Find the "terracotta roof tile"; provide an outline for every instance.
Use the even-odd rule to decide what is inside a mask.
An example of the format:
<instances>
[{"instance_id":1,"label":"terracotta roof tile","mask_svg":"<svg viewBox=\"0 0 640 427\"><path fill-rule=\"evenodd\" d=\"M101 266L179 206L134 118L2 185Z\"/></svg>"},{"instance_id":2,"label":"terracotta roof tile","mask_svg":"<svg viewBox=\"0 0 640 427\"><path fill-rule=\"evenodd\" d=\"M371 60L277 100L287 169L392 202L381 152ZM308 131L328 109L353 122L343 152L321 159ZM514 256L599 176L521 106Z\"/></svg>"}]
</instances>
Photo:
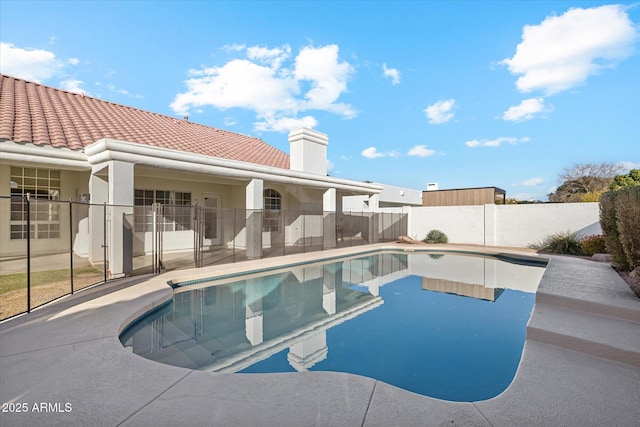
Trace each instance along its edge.
<instances>
[{"instance_id":1,"label":"terracotta roof tile","mask_svg":"<svg viewBox=\"0 0 640 427\"><path fill-rule=\"evenodd\" d=\"M222 158L287 169L289 168L289 155L257 138L239 134L117 104L19 79L0 74L0 141L7 140L19 143L27 143L79 150L103 138L108 138Z\"/></svg>"}]
</instances>

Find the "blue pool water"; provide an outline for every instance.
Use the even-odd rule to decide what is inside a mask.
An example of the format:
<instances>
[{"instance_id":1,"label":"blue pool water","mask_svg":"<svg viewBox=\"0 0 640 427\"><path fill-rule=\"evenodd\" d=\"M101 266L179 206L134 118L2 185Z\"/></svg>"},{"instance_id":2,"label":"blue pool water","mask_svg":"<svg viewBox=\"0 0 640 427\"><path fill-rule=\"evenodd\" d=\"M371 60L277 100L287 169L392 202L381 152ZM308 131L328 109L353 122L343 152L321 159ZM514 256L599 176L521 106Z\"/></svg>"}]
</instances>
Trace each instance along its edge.
<instances>
[{"instance_id":1,"label":"blue pool water","mask_svg":"<svg viewBox=\"0 0 640 427\"><path fill-rule=\"evenodd\" d=\"M126 330L121 337L122 343L140 355L159 362L197 369L228 372L256 373L261 372L332 371L352 373L374 378L416 393L452 401L473 401L489 399L504 391L513 379L521 357L527 324L534 302L535 290L544 270L544 266L506 261L489 257L416 253L383 253L374 255L292 268L260 277L238 277L223 284L207 283L178 288L172 303L147 316Z\"/></svg>"}]
</instances>

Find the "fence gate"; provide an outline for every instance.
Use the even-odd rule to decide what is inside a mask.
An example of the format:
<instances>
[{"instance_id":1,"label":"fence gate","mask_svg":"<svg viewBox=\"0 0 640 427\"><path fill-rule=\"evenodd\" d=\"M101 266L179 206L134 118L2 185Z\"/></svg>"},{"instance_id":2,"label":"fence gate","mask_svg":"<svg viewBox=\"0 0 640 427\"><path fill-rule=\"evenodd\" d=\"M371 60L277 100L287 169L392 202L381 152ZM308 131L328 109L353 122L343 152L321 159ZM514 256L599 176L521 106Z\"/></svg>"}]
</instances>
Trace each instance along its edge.
<instances>
[{"instance_id":1,"label":"fence gate","mask_svg":"<svg viewBox=\"0 0 640 427\"><path fill-rule=\"evenodd\" d=\"M154 203L152 206L152 274L160 274L163 267L162 256L164 221L164 208L162 204Z\"/></svg>"},{"instance_id":2,"label":"fence gate","mask_svg":"<svg viewBox=\"0 0 640 427\"><path fill-rule=\"evenodd\" d=\"M205 233L205 206L200 206L197 202L193 208L193 230L194 240L193 245L194 263L196 268L203 267L203 252Z\"/></svg>"}]
</instances>

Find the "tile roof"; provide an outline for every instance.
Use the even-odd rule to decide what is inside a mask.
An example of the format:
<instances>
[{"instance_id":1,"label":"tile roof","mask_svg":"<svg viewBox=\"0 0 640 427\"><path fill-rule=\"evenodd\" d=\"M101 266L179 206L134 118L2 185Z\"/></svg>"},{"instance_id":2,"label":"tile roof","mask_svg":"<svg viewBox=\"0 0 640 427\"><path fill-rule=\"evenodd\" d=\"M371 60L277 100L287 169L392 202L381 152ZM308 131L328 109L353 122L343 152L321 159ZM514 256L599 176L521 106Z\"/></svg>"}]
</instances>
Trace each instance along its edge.
<instances>
[{"instance_id":1,"label":"tile roof","mask_svg":"<svg viewBox=\"0 0 640 427\"><path fill-rule=\"evenodd\" d=\"M263 165L289 169L289 155L259 139L187 121L105 101L80 94L65 91L0 74L0 141L8 140L18 143L30 143L40 146L49 145L53 147L79 150L103 138L113 139Z\"/></svg>"}]
</instances>

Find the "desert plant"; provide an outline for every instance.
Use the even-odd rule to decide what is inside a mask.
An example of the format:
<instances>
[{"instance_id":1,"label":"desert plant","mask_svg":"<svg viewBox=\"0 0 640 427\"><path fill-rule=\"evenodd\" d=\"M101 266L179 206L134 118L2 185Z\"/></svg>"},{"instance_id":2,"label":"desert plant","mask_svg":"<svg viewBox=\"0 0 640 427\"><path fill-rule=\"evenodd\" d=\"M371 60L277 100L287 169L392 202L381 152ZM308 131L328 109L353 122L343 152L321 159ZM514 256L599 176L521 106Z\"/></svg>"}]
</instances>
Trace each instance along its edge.
<instances>
[{"instance_id":1,"label":"desert plant","mask_svg":"<svg viewBox=\"0 0 640 427\"><path fill-rule=\"evenodd\" d=\"M575 232L567 232L569 231L552 234L546 237L542 242L541 249L554 253L572 255L582 255L584 254L580 240Z\"/></svg>"},{"instance_id":2,"label":"desert plant","mask_svg":"<svg viewBox=\"0 0 640 427\"><path fill-rule=\"evenodd\" d=\"M439 230L435 229L434 229L430 231L429 232L423 240L423 242L428 243L446 243L448 242L448 238L445 233Z\"/></svg>"},{"instance_id":3,"label":"desert plant","mask_svg":"<svg viewBox=\"0 0 640 427\"><path fill-rule=\"evenodd\" d=\"M606 249L605 240L602 235L592 235L586 237L582 239L582 249L585 255L590 256L594 255L596 253L606 253Z\"/></svg>"}]
</instances>

